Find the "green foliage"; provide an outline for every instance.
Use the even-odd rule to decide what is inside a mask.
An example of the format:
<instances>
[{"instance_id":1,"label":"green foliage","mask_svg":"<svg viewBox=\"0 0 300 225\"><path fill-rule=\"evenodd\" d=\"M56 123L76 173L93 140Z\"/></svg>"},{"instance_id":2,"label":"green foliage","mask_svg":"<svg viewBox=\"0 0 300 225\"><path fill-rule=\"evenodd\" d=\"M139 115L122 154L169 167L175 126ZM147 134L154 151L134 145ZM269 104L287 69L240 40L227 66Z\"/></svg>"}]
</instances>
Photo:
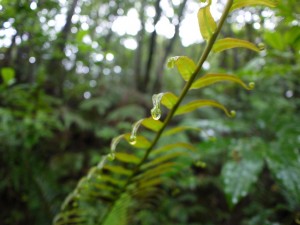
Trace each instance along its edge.
<instances>
[{"instance_id":1,"label":"green foliage","mask_svg":"<svg viewBox=\"0 0 300 225\"><path fill-rule=\"evenodd\" d=\"M2 78L4 86L5 85L9 85L13 84L15 76L15 71L11 68L2 68L1 71Z\"/></svg>"},{"instance_id":2,"label":"green foliage","mask_svg":"<svg viewBox=\"0 0 300 225\"><path fill-rule=\"evenodd\" d=\"M154 224L203 225L222 224L240 225L259 224L299 224L299 143L300 124L299 117L299 42L299 5L297 0L278 1L260 0L241 1L234 0L228 14L220 12L226 2L205 0L197 1L113 1L32 1L2 0L0 6L0 155L0 196L1 200L0 213L1 224L50 224L53 220L57 224ZM195 3L201 6L193 19L199 23L201 37L193 44L184 43L189 30L199 32L190 26L188 14L196 8ZM166 36L167 29L161 29L162 25L167 23L174 28L174 37ZM198 58L200 49L203 53L198 63L192 59ZM177 70L164 70L164 64ZM274 11L267 8L275 6L279 2Z\"/></svg>"},{"instance_id":3,"label":"green foliage","mask_svg":"<svg viewBox=\"0 0 300 225\"><path fill-rule=\"evenodd\" d=\"M262 46L257 47L249 42L230 38L222 39L214 44L229 11L237 8L260 3L270 6L275 6L266 1L251 1L241 4L229 0L218 26L210 13L210 0L207 5L199 10L198 17L202 37L207 41L207 45L197 65L189 58L185 56L173 57L168 62L169 67L176 67L186 84L178 97L172 93L162 93L153 95L153 108L151 112L152 118L141 119L133 125L131 134L127 133L114 138L111 145L111 152L102 158L98 166L90 169L88 175L79 182L76 188L69 196L63 205L61 212L55 219L54 224L68 224L72 223L85 224L130 224L131 216L135 214L134 209L150 204L158 194L162 185L170 179L174 173L185 168L189 163L181 163L192 156L190 152L180 150L188 148L194 152L194 148L187 143L180 143L161 145L160 141L164 139L163 133L166 127L175 115L185 114L205 106L210 106L220 108L230 117L235 115L234 111L229 112L223 105L213 100L195 100L180 107L180 104L190 89L199 89L221 81L232 81L249 90L255 86L252 82L248 86L236 76L224 74L207 74L195 82L194 81L205 60L212 49L217 52L232 48L241 47L257 51L263 50ZM253 151L257 145L248 145L247 149L233 151L234 160L226 162L221 173L224 181L224 188L229 205L232 207L248 194L252 186L256 182L257 178L263 167L263 160L262 153L257 150ZM93 206L98 200L105 209L100 211L96 218L91 214L92 210L87 209L87 205ZM134 149L124 153L116 151L117 146L123 139L128 142L127 149L136 148L141 149L136 153ZM143 135L136 135L141 125L152 130L151 141ZM160 107L161 102L169 111L164 122L160 121L162 111ZM174 127L175 132L185 130L180 127ZM244 148L243 142L238 148ZM271 168L279 168L272 164ZM87 213L82 216L81 211ZM200 166L204 164L196 163Z\"/></svg>"}]
</instances>

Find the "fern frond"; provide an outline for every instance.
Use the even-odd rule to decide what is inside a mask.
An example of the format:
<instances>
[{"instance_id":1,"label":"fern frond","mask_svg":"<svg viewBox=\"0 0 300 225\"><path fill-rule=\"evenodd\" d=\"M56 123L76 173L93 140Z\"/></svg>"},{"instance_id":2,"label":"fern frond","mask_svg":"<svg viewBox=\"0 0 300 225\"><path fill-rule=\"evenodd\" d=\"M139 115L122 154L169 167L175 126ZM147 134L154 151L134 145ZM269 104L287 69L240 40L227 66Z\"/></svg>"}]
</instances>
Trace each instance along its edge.
<instances>
[{"instance_id":1,"label":"fern frond","mask_svg":"<svg viewBox=\"0 0 300 225\"><path fill-rule=\"evenodd\" d=\"M101 161L97 166L90 169L87 176L80 181L75 189L67 198L62 206L61 211L54 220L53 225L129 225L135 210L153 206L158 199L164 194L163 185L165 181L171 179L178 171L191 164L192 160L191 153L196 150L192 145L183 142L171 143L157 147L160 140L174 134L192 128L190 127L176 127L166 130L167 126L175 115L185 114L201 107L210 106L220 108L230 117L234 116L234 111L230 111L220 103L213 100L198 99L181 106L181 103L188 92L192 89L200 89L221 81L230 81L238 84L248 90L253 88L254 84L250 83L248 86L238 78L232 75L224 74L208 74L196 80L196 77L213 48L224 22L232 7L240 7L245 5L238 1L228 0L228 1L218 25L213 19L210 12L210 0L207 5L199 10L198 16L201 33L207 42L206 47L197 65L192 60L185 56L178 56L170 59L168 63L170 67L176 66L180 74L186 83L179 96L169 92L152 95L153 107L151 111L152 117L139 120L133 125L132 132L120 135L112 140L111 153L102 157ZM117 146L121 140L128 142L128 151L117 151ZM140 126L148 129L153 135L153 140L148 140L140 130ZM162 114L160 108L161 104L169 110L164 121L160 120ZM269 1L247 1L247 5L254 3L261 3L272 5ZM227 40L225 44L227 48L234 47ZM249 47L249 43L241 43ZM187 159L191 163L183 163Z\"/></svg>"}]
</instances>

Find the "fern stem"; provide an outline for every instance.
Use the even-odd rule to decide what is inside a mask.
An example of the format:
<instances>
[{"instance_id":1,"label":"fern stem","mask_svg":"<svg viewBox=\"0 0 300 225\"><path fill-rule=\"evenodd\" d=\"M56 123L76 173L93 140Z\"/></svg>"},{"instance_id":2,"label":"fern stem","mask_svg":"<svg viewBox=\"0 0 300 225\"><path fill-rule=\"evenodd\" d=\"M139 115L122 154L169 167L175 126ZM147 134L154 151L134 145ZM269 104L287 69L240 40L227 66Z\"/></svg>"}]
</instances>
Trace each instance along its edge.
<instances>
[{"instance_id":1,"label":"fern stem","mask_svg":"<svg viewBox=\"0 0 300 225\"><path fill-rule=\"evenodd\" d=\"M196 68L189 80L184 87L176 103L173 107L169 112L164 122L162 127L158 132L155 138L152 142L151 146L147 149L146 153L140 163L136 166L137 171L135 172L139 171L140 167L147 159L149 155L160 138L164 130L167 126L173 117L177 109L186 95L197 76L200 71L210 52L217 38L226 19L228 15L233 2L233 0L229 0L226 6L215 32L209 40L204 50L204 51L199 60Z\"/></svg>"},{"instance_id":2,"label":"fern stem","mask_svg":"<svg viewBox=\"0 0 300 225\"><path fill-rule=\"evenodd\" d=\"M139 172L141 167L145 162L148 158L149 155L159 140L163 132L173 117L177 109L186 95L197 76L201 69L204 63L208 57L217 38L226 19L230 11L230 9L233 3L233 0L228 0L223 13L221 17L216 30L211 37L208 42L198 62L195 70L191 76L189 80L184 87L176 103L173 107L169 112L161 128L157 133L154 139L149 147L146 152L140 163L136 166L131 176L128 178L126 183L120 192L116 199L107 212L102 221L104 222L107 218L109 216L109 212L113 209L116 203L121 196L127 188L131 183L136 174Z\"/></svg>"}]
</instances>

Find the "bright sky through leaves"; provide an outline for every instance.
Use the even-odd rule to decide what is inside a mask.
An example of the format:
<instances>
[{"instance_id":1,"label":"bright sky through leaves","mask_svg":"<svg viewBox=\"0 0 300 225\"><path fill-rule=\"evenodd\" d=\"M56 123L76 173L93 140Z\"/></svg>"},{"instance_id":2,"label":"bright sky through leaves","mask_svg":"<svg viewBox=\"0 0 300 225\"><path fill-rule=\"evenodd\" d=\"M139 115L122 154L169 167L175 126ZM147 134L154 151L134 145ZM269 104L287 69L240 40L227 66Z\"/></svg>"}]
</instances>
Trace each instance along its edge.
<instances>
[{"instance_id":1,"label":"bright sky through leaves","mask_svg":"<svg viewBox=\"0 0 300 225\"><path fill-rule=\"evenodd\" d=\"M120 43L128 49L135 50L137 47L137 42L135 37L141 28L138 12L135 8L130 8L127 13L115 19L112 24L111 29L120 36L129 35ZM150 33L155 29L159 35L163 36L168 39L172 38L175 32L175 26L170 22L174 15L173 7L168 0L162 0L160 5L163 10L162 15L156 26L153 25L153 19L155 16L155 10L153 6L146 6L145 11L147 18L145 25L146 31ZM199 7L199 3L195 1L188 1L185 11L184 19L182 20L179 33L183 46L188 46L195 43L203 42L203 40L198 29L197 12ZM39 13L39 19L42 25L43 30L49 34L54 40L56 37L56 33L62 29L65 23L68 2L64 0L60 0L61 10L53 19L46 21L45 16L49 13L43 10ZM253 25L255 29L261 29L260 19L257 15L253 15L248 11L246 12L243 10L236 12L236 20L241 27L246 22L254 21ZM8 47L11 43L11 39L15 34L16 32L12 25L13 21L8 21L4 23L4 29L0 30L0 36L4 36L0 44L0 47ZM87 15L80 15L81 11L80 7L77 7L72 18L72 23L81 23L80 30L86 31L90 29L89 18ZM271 30L275 27L275 21L271 19L275 14L269 10L264 10L261 15L265 17L264 27ZM219 19L223 9L223 5L213 0L211 7L212 14L215 20ZM103 32L104 27L100 27L108 25L106 24L97 26L96 30L97 34ZM37 10L37 6L34 1L30 6L31 10ZM177 6L182 2L179 0L172 0L173 5ZM99 9L100 13L107 9L102 5ZM72 34L78 32L78 28L72 30ZM86 37L85 40L86 40L91 37ZM1 6L0 10L4 10ZM88 2L87 0L83 2Z\"/></svg>"}]
</instances>

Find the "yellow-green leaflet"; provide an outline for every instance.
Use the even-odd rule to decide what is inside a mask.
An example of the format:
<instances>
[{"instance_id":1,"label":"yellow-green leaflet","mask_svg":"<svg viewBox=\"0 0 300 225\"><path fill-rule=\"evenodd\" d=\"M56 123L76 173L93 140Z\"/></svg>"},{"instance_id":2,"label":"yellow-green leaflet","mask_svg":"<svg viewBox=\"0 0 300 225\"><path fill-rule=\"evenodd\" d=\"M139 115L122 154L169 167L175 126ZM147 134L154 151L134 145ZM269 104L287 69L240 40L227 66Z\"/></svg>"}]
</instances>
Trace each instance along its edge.
<instances>
[{"instance_id":1,"label":"yellow-green leaflet","mask_svg":"<svg viewBox=\"0 0 300 225\"><path fill-rule=\"evenodd\" d=\"M254 88L255 84L252 82L249 83L249 85L246 85L241 79L234 75L214 73L215 74L207 74L203 76L197 80L192 84L191 89L199 89L213 84L219 82L225 81L229 81L234 82L239 84L243 87L248 90L252 90Z\"/></svg>"},{"instance_id":2,"label":"yellow-green leaflet","mask_svg":"<svg viewBox=\"0 0 300 225\"><path fill-rule=\"evenodd\" d=\"M128 143L137 148L148 148L150 146L150 142L143 136L136 136L136 139L134 143L132 143L130 142L130 138L131 134L129 133L125 134L124 133L124 137Z\"/></svg>"},{"instance_id":3,"label":"yellow-green leaflet","mask_svg":"<svg viewBox=\"0 0 300 225\"><path fill-rule=\"evenodd\" d=\"M116 152L116 158L121 161L128 163L138 164L141 160L140 158L136 157L136 156L131 154L118 152L117 154Z\"/></svg>"},{"instance_id":4,"label":"yellow-green leaflet","mask_svg":"<svg viewBox=\"0 0 300 225\"><path fill-rule=\"evenodd\" d=\"M169 136L173 135L182 131L189 130L193 130L200 131L201 129L189 126L179 126L175 127L165 131L164 133L163 131L163 136Z\"/></svg>"},{"instance_id":5,"label":"yellow-green leaflet","mask_svg":"<svg viewBox=\"0 0 300 225\"><path fill-rule=\"evenodd\" d=\"M186 56L177 56L169 59L167 65L170 68L174 68L172 67L176 66L183 79L186 81L188 81L195 70L196 69L196 65L193 60Z\"/></svg>"},{"instance_id":6,"label":"yellow-green leaflet","mask_svg":"<svg viewBox=\"0 0 300 225\"><path fill-rule=\"evenodd\" d=\"M164 124L160 121L158 120L154 120L151 116L150 118L147 118L143 119L142 124L145 127L155 132L159 131L163 125Z\"/></svg>"},{"instance_id":7,"label":"yellow-green leaflet","mask_svg":"<svg viewBox=\"0 0 300 225\"><path fill-rule=\"evenodd\" d=\"M226 38L218 40L217 40L213 47L213 51L216 52L221 52L228 49L237 48L245 48L258 52L262 50L259 47L252 43L251 42L239 39L231 38Z\"/></svg>"},{"instance_id":8,"label":"yellow-green leaflet","mask_svg":"<svg viewBox=\"0 0 300 225\"><path fill-rule=\"evenodd\" d=\"M169 144L164 146L154 150L154 151L151 152L151 156L163 153L165 153L171 150L176 149L183 149L181 148L195 152L196 150L196 148L194 146L187 143L181 142L177 142L179 143Z\"/></svg>"},{"instance_id":9,"label":"yellow-green leaflet","mask_svg":"<svg viewBox=\"0 0 300 225\"><path fill-rule=\"evenodd\" d=\"M161 100L161 104L165 106L165 107L169 109L173 108L173 107L176 103L178 99L178 97L172 93L171 92L167 92L166 94L165 92Z\"/></svg>"},{"instance_id":10,"label":"yellow-green leaflet","mask_svg":"<svg viewBox=\"0 0 300 225\"><path fill-rule=\"evenodd\" d=\"M208 41L215 31L217 27L217 25L211 14L210 9L210 1L207 6L204 7L199 9L198 14L198 21L200 29L201 34L203 38L204 39Z\"/></svg>"},{"instance_id":11,"label":"yellow-green leaflet","mask_svg":"<svg viewBox=\"0 0 300 225\"><path fill-rule=\"evenodd\" d=\"M196 100L184 105L179 107L176 111L175 115L179 115L183 114L188 113L195 110L195 109L205 107L214 107L222 109L226 114L226 115L230 117L234 117L235 113L234 111L229 112L226 108L226 107L219 103L213 100Z\"/></svg>"},{"instance_id":12,"label":"yellow-green leaflet","mask_svg":"<svg viewBox=\"0 0 300 225\"><path fill-rule=\"evenodd\" d=\"M276 7L278 3L278 0L235 0L231 8L231 11L235 10L239 8L250 6L254 6L259 5L270 7Z\"/></svg>"}]
</instances>

